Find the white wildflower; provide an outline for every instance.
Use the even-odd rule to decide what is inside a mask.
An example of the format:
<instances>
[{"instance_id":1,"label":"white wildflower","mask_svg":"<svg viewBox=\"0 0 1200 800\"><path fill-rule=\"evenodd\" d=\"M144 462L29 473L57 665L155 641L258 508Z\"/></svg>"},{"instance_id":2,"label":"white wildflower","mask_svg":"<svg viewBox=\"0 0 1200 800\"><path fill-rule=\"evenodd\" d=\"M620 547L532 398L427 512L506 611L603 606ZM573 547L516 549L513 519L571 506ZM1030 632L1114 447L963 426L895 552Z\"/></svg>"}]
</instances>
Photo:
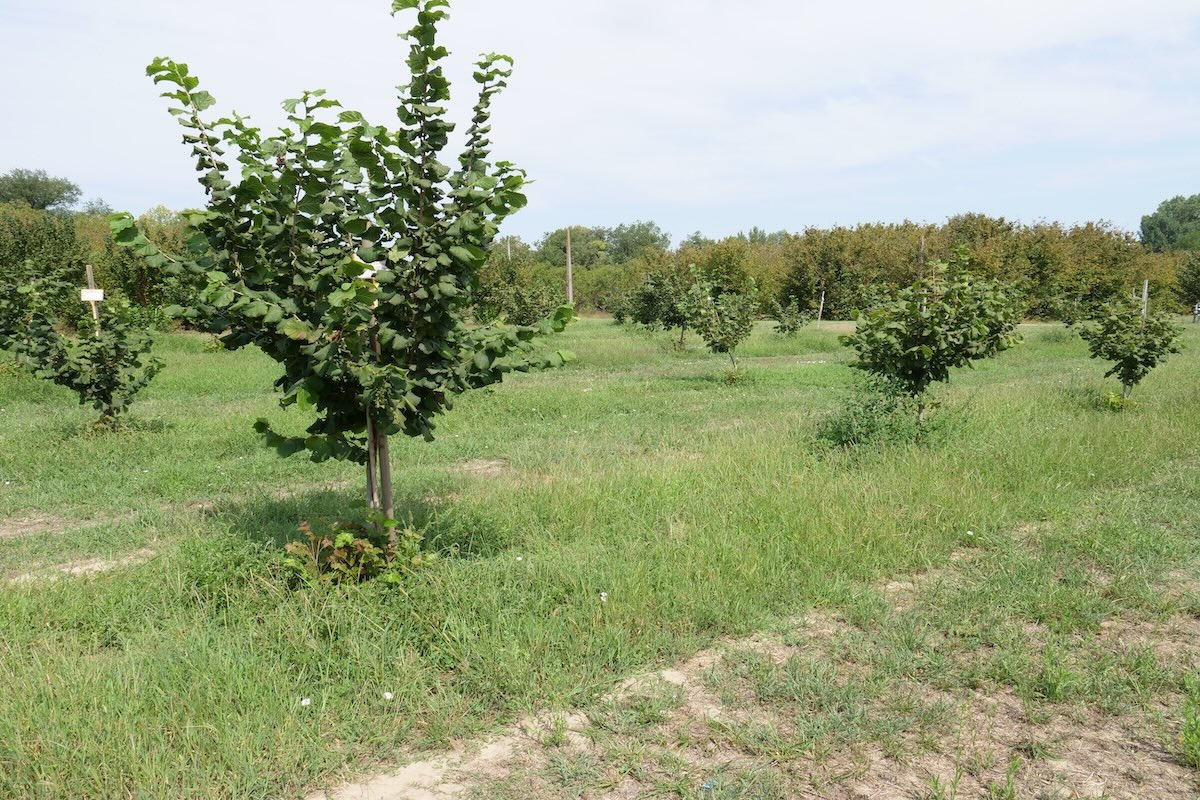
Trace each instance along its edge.
<instances>
[{"instance_id":1,"label":"white wildflower","mask_svg":"<svg viewBox=\"0 0 1200 800\"><path fill-rule=\"evenodd\" d=\"M382 696L385 701L390 701L394 699L394 694L389 691L385 691Z\"/></svg>"},{"instance_id":2,"label":"white wildflower","mask_svg":"<svg viewBox=\"0 0 1200 800\"><path fill-rule=\"evenodd\" d=\"M302 707L306 707L311 706L312 702L311 698L306 698L301 699L300 703Z\"/></svg>"},{"instance_id":3,"label":"white wildflower","mask_svg":"<svg viewBox=\"0 0 1200 800\"><path fill-rule=\"evenodd\" d=\"M608 593L603 591L599 593L599 598L601 603L607 603L608 597Z\"/></svg>"}]
</instances>

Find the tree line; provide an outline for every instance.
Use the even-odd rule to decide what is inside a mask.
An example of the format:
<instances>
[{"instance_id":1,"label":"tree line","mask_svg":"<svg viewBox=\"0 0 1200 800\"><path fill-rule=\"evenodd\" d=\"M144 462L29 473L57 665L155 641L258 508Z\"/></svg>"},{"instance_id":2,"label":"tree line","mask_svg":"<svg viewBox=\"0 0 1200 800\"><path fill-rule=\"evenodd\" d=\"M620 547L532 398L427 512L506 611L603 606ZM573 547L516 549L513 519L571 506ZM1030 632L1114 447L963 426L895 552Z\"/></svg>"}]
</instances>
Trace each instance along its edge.
<instances>
[{"instance_id":1,"label":"tree line","mask_svg":"<svg viewBox=\"0 0 1200 800\"><path fill-rule=\"evenodd\" d=\"M650 275L686 275L691 268L722 283L748 278L758 287L758 312L768 316L777 305L844 319L918 279L922 261L948 260L966 247L975 273L1003 282L1021 292L1026 317L1067 319L1072 309L1122 297L1149 279L1154 303L1181 313L1200 301L1200 196L1170 198L1143 219L1139 236L1102 221L1069 226L1054 222L1021 223L977 213L960 214L934 226L906 221L771 232L758 228L716 241L696 232L674 245L669 234L653 221L636 221L615 226L572 226L570 232L576 307L623 316ZM112 241L107 219L108 207L97 199L77 208L82 193L74 182L38 170L16 169L0 177L0 272L15 274L28 262L81 283L84 263L93 264L99 285L130 304L148 326L166 324L161 308L184 302L186 289ZM566 301L567 231L564 227L529 243L516 236L497 237L477 281L474 304L481 319L505 318L519 324L532 324ZM138 219L139 228L165 253L183 253L187 248L184 214L158 206Z\"/></svg>"},{"instance_id":2,"label":"tree line","mask_svg":"<svg viewBox=\"0 0 1200 800\"><path fill-rule=\"evenodd\" d=\"M752 279L759 289L760 311L765 314L777 303L815 312L822 308L826 317L847 318L857 309L867 308L919 278L922 262L949 260L967 250L973 272L1005 283L1020 292L1026 317L1053 319L1069 318L1071 310L1128 295L1149 279L1153 302L1176 312L1200 300L1200 235L1176 240L1181 246L1196 241L1197 249L1167 246L1148 248L1138 236L1101 221L1069 226L1054 222L1022 223L972 212L952 217L942 224L878 223L768 233L760 229L715 241L695 233L673 248L659 239L641 238L636 247L611 245L629 230L658 231L654 223L637 223L617 229L572 228L575 300L578 308L622 315L642 284L665 274L684 274L694 266L701 274ZM524 318L565 300L565 236L561 231L530 246L511 237L494 247L481 278L480 301L490 311Z\"/></svg>"}]
</instances>

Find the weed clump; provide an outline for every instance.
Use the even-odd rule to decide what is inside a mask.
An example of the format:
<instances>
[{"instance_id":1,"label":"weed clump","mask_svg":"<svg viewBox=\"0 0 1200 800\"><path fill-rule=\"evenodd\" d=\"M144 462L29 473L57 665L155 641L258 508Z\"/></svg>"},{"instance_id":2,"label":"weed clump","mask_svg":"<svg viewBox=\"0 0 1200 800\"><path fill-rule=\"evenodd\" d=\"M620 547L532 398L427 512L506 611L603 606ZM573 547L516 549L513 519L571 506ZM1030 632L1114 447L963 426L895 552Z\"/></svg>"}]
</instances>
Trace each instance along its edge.
<instances>
[{"instance_id":1,"label":"weed clump","mask_svg":"<svg viewBox=\"0 0 1200 800\"><path fill-rule=\"evenodd\" d=\"M917 401L889 379L871 376L858 381L858 390L850 394L839 409L826 416L821 422L817 431L818 440L834 447L844 448L882 444L912 442L917 436L916 407Z\"/></svg>"},{"instance_id":2,"label":"weed clump","mask_svg":"<svg viewBox=\"0 0 1200 800\"><path fill-rule=\"evenodd\" d=\"M337 584L355 584L378 579L389 585L399 585L410 574L436 560L438 555L423 551L424 533L410 526L400 529L395 520L385 519L372 524L342 521L332 523L327 534L314 531L309 523L303 523L298 527L304 538L285 545L284 566L294 585Z\"/></svg>"}]
</instances>

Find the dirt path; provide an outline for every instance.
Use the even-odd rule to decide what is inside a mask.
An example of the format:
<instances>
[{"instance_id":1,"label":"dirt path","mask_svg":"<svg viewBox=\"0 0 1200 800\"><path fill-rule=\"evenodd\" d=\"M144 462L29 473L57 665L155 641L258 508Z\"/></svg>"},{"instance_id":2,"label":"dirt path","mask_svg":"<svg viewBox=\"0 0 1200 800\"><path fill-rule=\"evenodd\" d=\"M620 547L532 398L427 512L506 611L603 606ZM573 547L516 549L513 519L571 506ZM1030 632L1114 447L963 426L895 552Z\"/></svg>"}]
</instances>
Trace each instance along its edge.
<instances>
[{"instance_id":1,"label":"dirt path","mask_svg":"<svg viewBox=\"0 0 1200 800\"><path fill-rule=\"evenodd\" d=\"M945 688L902 671L878 693L868 689L877 680L852 644L863 632L836 613L814 611L779 633L726 641L668 669L625 681L614 694L585 711L527 719L494 737L470 743L394 771L311 795L308 800L554 800L564 797L609 800L659 797L764 800L804 797L838 800L887 800L939 798L1199 798L1197 772L1182 764L1166 744L1173 735L1161 714L1178 710L1177 697L1162 696L1149 711L1107 713L1087 703L1032 705L1009 687ZM1102 626L1088 646L1117 651L1123 645L1149 642L1164 664L1200 665L1200 618L1184 614L1165 623L1123 621ZM927 592L942 591L947 574L939 571L876 586L897 614L919 613Z\"/></svg>"}]
</instances>

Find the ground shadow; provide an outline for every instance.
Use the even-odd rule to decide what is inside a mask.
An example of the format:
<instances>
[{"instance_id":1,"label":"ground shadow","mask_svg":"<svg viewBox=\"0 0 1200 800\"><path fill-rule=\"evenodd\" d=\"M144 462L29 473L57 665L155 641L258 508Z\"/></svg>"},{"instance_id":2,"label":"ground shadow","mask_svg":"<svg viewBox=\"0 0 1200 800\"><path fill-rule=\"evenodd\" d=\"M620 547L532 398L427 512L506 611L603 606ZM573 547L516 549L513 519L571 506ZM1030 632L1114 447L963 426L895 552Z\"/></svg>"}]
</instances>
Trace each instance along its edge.
<instances>
[{"instance_id":1,"label":"ground shadow","mask_svg":"<svg viewBox=\"0 0 1200 800\"><path fill-rule=\"evenodd\" d=\"M295 493L276 493L215 503L204 509L204 514L228 524L232 531L254 542L280 548L286 543L300 537L299 525L305 521L316 531L328 530L335 521L363 522L366 518L365 502L358 488L330 488L306 489ZM409 526L424 533L424 548L432 552L461 557L489 557L508 547L508 536L497 519L490 518L477 508L459 502L453 494L433 494L406 487L398 490L395 497L395 517L402 526Z\"/></svg>"},{"instance_id":2,"label":"ground shadow","mask_svg":"<svg viewBox=\"0 0 1200 800\"><path fill-rule=\"evenodd\" d=\"M41 430L43 436L57 443L64 443L79 439L95 439L107 437L118 437L143 433L162 434L176 429L176 423L159 418L119 417L115 429L100 425L98 416L81 422L75 420L54 422L44 425Z\"/></svg>"}]
</instances>

